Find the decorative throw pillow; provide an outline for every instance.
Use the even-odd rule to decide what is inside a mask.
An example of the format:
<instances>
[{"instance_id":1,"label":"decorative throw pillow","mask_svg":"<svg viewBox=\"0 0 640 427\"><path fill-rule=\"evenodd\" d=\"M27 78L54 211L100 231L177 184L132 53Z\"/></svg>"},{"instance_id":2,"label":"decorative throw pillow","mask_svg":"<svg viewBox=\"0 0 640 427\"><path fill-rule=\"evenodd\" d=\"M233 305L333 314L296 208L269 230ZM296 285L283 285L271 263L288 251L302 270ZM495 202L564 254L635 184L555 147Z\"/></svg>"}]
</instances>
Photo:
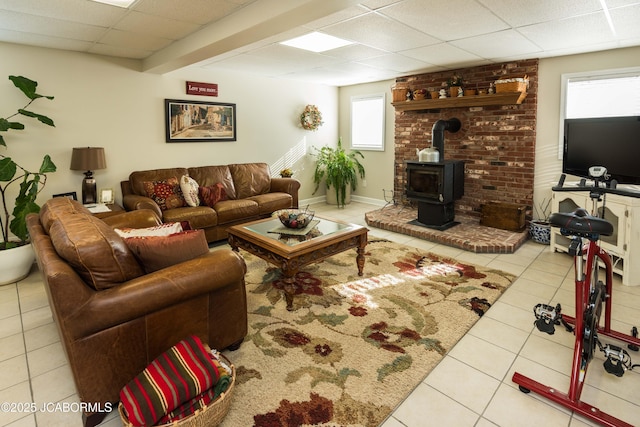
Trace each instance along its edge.
<instances>
[{"instance_id":1,"label":"decorative throw pillow","mask_svg":"<svg viewBox=\"0 0 640 427\"><path fill-rule=\"evenodd\" d=\"M202 187L204 186L199 187L199 193L203 203L210 207L214 208L214 205L220 201L227 200L228 198L227 194L223 187L222 183L217 183L211 186Z\"/></svg>"},{"instance_id":2,"label":"decorative throw pillow","mask_svg":"<svg viewBox=\"0 0 640 427\"><path fill-rule=\"evenodd\" d=\"M166 236L184 231L182 223L176 222L170 222L151 227L143 228L130 228L114 229L119 236L123 238L147 236Z\"/></svg>"},{"instance_id":3,"label":"decorative throw pillow","mask_svg":"<svg viewBox=\"0 0 640 427\"><path fill-rule=\"evenodd\" d=\"M187 175L183 175L180 180L180 187L186 202L190 206L194 207L200 205L199 194L198 190L199 186L197 182L192 178Z\"/></svg>"},{"instance_id":4,"label":"decorative throw pillow","mask_svg":"<svg viewBox=\"0 0 640 427\"><path fill-rule=\"evenodd\" d=\"M176 177L172 177L166 180L152 181L144 181L143 185L148 197L152 199L157 203L161 210L171 209L186 206L186 203L177 178Z\"/></svg>"},{"instance_id":5,"label":"decorative throw pillow","mask_svg":"<svg viewBox=\"0 0 640 427\"><path fill-rule=\"evenodd\" d=\"M196 258L209 252L208 244L205 235L204 230L191 230L165 236L152 236L130 237L125 239L125 243L143 266L146 273L150 273L176 264Z\"/></svg>"}]
</instances>

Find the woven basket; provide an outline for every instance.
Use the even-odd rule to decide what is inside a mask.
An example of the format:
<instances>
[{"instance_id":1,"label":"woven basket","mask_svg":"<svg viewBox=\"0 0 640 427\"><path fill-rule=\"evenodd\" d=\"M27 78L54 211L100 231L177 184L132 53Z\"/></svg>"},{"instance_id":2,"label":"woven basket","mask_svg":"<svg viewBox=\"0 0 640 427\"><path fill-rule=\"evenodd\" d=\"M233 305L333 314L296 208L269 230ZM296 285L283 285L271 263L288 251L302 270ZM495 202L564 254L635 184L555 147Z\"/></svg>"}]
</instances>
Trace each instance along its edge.
<instances>
[{"instance_id":1,"label":"woven basket","mask_svg":"<svg viewBox=\"0 0 640 427\"><path fill-rule=\"evenodd\" d=\"M505 79L511 81L504 82L498 79L495 84L496 93L513 92L526 92L528 87L528 77L526 74L524 77L511 79Z\"/></svg>"},{"instance_id":2,"label":"woven basket","mask_svg":"<svg viewBox=\"0 0 640 427\"><path fill-rule=\"evenodd\" d=\"M206 407L181 420L168 424L159 424L155 427L213 427L217 426L222 422L229 410L234 390L236 378L236 371L235 367L224 355L220 354L220 356L231 369L232 371L231 381L228 389ZM130 423L124 411L122 404L118 406L119 414L124 427L133 427L133 424Z\"/></svg>"}]
</instances>

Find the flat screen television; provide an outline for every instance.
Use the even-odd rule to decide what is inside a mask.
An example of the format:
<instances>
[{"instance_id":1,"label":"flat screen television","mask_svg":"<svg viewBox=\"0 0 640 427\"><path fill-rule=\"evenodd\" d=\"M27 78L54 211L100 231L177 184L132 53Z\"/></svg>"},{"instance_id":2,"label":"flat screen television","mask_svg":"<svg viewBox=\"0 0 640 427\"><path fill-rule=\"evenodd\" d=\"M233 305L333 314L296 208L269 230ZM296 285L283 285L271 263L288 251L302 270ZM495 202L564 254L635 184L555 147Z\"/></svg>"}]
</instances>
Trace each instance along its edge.
<instances>
[{"instance_id":1,"label":"flat screen television","mask_svg":"<svg viewBox=\"0 0 640 427\"><path fill-rule=\"evenodd\" d=\"M640 116L589 118L575 119L565 119L564 128L563 173L585 178L589 178L589 167L594 166L603 166L607 168L608 174L620 184L640 184Z\"/></svg>"}]
</instances>

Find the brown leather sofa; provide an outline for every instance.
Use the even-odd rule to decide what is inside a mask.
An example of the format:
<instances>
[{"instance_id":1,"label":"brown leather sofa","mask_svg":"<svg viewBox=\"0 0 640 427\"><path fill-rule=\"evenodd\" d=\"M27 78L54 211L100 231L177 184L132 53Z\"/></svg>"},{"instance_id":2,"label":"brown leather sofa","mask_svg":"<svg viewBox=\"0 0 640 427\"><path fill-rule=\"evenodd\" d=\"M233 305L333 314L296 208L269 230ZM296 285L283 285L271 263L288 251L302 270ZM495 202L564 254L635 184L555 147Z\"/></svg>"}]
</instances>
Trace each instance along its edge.
<instances>
[{"instance_id":1,"label":"brown leather sofa","mask_svg":"<svg viewBox=\"0 0 640 427\"><path fill-rule=\"evenodd\" d=\"M160 224L158 217L150 210L127 212L100 221L79 203L66 198L54 198L44 204L39 214L28 214L27 224L38 265L42 273L52 313L66 353L80 400L95 408L99 403L103 409L108 401L115 407L121 388L143 370L152 360L185 337L196 335L215 349L237 348L247 334L247 315L244 276L246 268L243 258L227 248L210 251L199 257L147 274L122 239L107 222L122 227L140 228ZM107 413L94 410L83 414L85 426L93 426L99 423Z\"/></svg>"},{"instance_id":2,"label":"brown leather sofa","mask_svg":"<svg viewBox=\"0 0 640 427\"><path fill-rule=\"evenodd\" d=\"M276 210L297 207L300 182L292 178L271 178L268 164L262 163L237 164L183 168L174 168L137 171L130 174L129 180L121 182L124 208L128 211L139 209L151 209L165 222L173 222L188 221L193 229L204 229L208 241L213 242L227 238L226 229L233 225L269 216ZM193 207L187 206L163 210L148 194L144 182L155 182L172 178L180 179L184 175L190 176L202 187L213 186L220 183L226 192L227 200L220 201L212 207L203 205Z\"/></svg>"}]
</instances>

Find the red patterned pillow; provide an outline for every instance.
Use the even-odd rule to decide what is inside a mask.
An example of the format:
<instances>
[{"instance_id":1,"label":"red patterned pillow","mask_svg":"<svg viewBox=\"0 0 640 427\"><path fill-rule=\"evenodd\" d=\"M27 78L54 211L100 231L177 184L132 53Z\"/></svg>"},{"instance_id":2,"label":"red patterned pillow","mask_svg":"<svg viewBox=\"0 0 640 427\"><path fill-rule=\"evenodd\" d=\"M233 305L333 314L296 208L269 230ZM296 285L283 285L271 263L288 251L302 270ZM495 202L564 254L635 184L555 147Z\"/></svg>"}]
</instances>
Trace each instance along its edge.
<instances>
[{"instance_id":1,"label":"red patterned pillow","mask_svg":"<svg viewBox=\"0 0 640 427\"><path fill-rule=\"evenodd\" d=\"M148 197L152 199L157 203L161 210L171 209L185 206L187 205L182 192L177 177L173 177L166 180L154 181L144 181L143 185Z\"/></svg>"},{"instance_id":2,"label":"red patterned pillow","mask_svg":"<svg viewBox=\"0 0 640 427\"><path fill-rule=\"evenodd\" d=\"M227 200L228 198L227 194L223 187L222 183L217 183L213 185L205 187L201 186L199 189L200 198L202 199L203 203L210 207L214 208L214 205L220 201Z\"/></svg>"}]
</instances>

